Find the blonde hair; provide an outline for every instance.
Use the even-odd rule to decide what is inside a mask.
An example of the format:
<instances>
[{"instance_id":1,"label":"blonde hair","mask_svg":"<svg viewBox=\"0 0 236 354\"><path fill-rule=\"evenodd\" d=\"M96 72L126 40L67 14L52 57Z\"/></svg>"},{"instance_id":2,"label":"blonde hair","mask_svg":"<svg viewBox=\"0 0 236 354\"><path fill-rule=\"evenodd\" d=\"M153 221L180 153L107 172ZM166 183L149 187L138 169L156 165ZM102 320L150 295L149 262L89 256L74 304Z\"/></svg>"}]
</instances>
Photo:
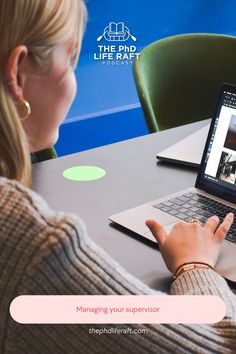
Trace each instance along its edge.
<instances>
[{"instance_id":1,"label":"blonde hair","mask_svg":"<svg viewBox=\"0 0 236 354\"><path fill-rule=\"evenodd\" d=\"M1 0L0 3L0 175L11 179L15 179L28 186L31 186L31 166L29 146L28 141L13 99L10 93L6 77L6 69L9 56L13 49L19 45L23 45L27 46L29 52L29 56L41 71L50 60L50 55L55 45L65 42L71 39L75 39L77 43L74 66L76 66L80 50L81 43L87 15L85 6L83 0Z\"/></svg>"}]
</instances>

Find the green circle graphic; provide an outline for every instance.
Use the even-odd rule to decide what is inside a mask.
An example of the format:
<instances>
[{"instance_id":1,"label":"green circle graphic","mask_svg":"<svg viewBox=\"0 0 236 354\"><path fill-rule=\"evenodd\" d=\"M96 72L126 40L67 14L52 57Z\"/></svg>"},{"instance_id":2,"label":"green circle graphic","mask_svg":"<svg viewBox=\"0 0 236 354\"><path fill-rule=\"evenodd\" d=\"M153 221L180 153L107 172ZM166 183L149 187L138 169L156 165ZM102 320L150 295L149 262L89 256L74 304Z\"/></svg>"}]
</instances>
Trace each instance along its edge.
<instances>
[{"instance_id":1,"label":"green circle graphic","mask_svg":"<svg viewBox=\"0 0 236 354\"><path fill-rule=\"evenodd\" d=\"M66 179L74 181L91 181L99 179L105 176L106 172L105 170L99 167L93 166L77 166L66 169L63 173L63 175Z\"/></svg>"}]
</instances>

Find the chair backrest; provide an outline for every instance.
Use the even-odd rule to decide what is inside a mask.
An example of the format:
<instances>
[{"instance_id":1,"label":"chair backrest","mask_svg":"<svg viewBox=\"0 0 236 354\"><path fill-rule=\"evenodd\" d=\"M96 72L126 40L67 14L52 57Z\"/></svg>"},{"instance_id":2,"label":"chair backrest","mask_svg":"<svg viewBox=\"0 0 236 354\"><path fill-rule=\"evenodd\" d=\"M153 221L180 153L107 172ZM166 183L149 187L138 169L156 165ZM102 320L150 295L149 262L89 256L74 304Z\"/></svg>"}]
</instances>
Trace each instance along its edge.
<instances>
[{"instance_id":1,"label":"chair backrest","mask_svg":"<svg viewBox=\"0 0 236 354\"><path fill-rule=\"evenodd\" d=\"M32 153L31 154L31 162L32 164L48 160L55 158L57 158L57 153L55 148L54 147L50 147L52 148L49 148Z\"/></svg>"},{"instance_id":2,"label":"chair backrest","mask_svg":"<svg viewBox=\"0 0 236 354\"><path fill-rule=\"evenodd\" d=\"M137 89L146 120L149 131L154 132L205 119L213 115L220 87L223 82L232 84L236 84L236 38L231 36L208 34L186 34L166 38L158 41L146 47L142 51L139 59L135 61L133 69Z\"/></svg>"}]
</instances>

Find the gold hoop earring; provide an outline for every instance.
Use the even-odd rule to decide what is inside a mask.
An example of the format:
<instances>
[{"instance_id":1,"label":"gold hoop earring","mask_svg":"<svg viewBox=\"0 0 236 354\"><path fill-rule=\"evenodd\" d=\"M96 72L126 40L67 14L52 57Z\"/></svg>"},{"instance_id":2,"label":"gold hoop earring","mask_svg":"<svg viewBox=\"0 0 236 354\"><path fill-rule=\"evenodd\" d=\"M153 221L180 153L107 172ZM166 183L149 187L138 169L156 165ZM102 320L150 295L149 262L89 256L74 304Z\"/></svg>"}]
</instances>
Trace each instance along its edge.
<instances>
[{"instance_id":1,"label":"gold hoop earring","mask_svg":"<svg viewBox=\"0 0 236 354\"><path fill-rule=\"evenodd\" d=\"M29 102L25 100L23 100L19 103L17 103L17 105L19 108L19 112L20 120L22 121L26 120L29 116L31 112L31 108Z\"/></svg>"}]
</instances>

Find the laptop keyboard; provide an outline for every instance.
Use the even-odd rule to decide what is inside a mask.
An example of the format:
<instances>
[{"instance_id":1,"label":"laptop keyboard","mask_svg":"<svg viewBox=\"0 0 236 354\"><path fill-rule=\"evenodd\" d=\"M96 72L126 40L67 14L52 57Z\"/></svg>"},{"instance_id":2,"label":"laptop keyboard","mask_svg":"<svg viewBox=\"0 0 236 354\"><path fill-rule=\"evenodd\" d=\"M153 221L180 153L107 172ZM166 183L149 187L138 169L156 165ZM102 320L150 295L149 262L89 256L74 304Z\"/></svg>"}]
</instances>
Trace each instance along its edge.
<instances>
[{"instance_id":1,"label":"laptop keyboard","mask_svg":"<svg viewBox=\"0 0 236 354\"><path fill-rule=\"evenodd\" d=\"M233 212L235 216L235 220L228 233L226 237L227 240L236 243L236 209L214 200L195 192L190 192L152 206L156 208L187 222L196 219L203 223L212 215L217 215L222 222L227 213Z\"/></svg>"}]
</instances>

